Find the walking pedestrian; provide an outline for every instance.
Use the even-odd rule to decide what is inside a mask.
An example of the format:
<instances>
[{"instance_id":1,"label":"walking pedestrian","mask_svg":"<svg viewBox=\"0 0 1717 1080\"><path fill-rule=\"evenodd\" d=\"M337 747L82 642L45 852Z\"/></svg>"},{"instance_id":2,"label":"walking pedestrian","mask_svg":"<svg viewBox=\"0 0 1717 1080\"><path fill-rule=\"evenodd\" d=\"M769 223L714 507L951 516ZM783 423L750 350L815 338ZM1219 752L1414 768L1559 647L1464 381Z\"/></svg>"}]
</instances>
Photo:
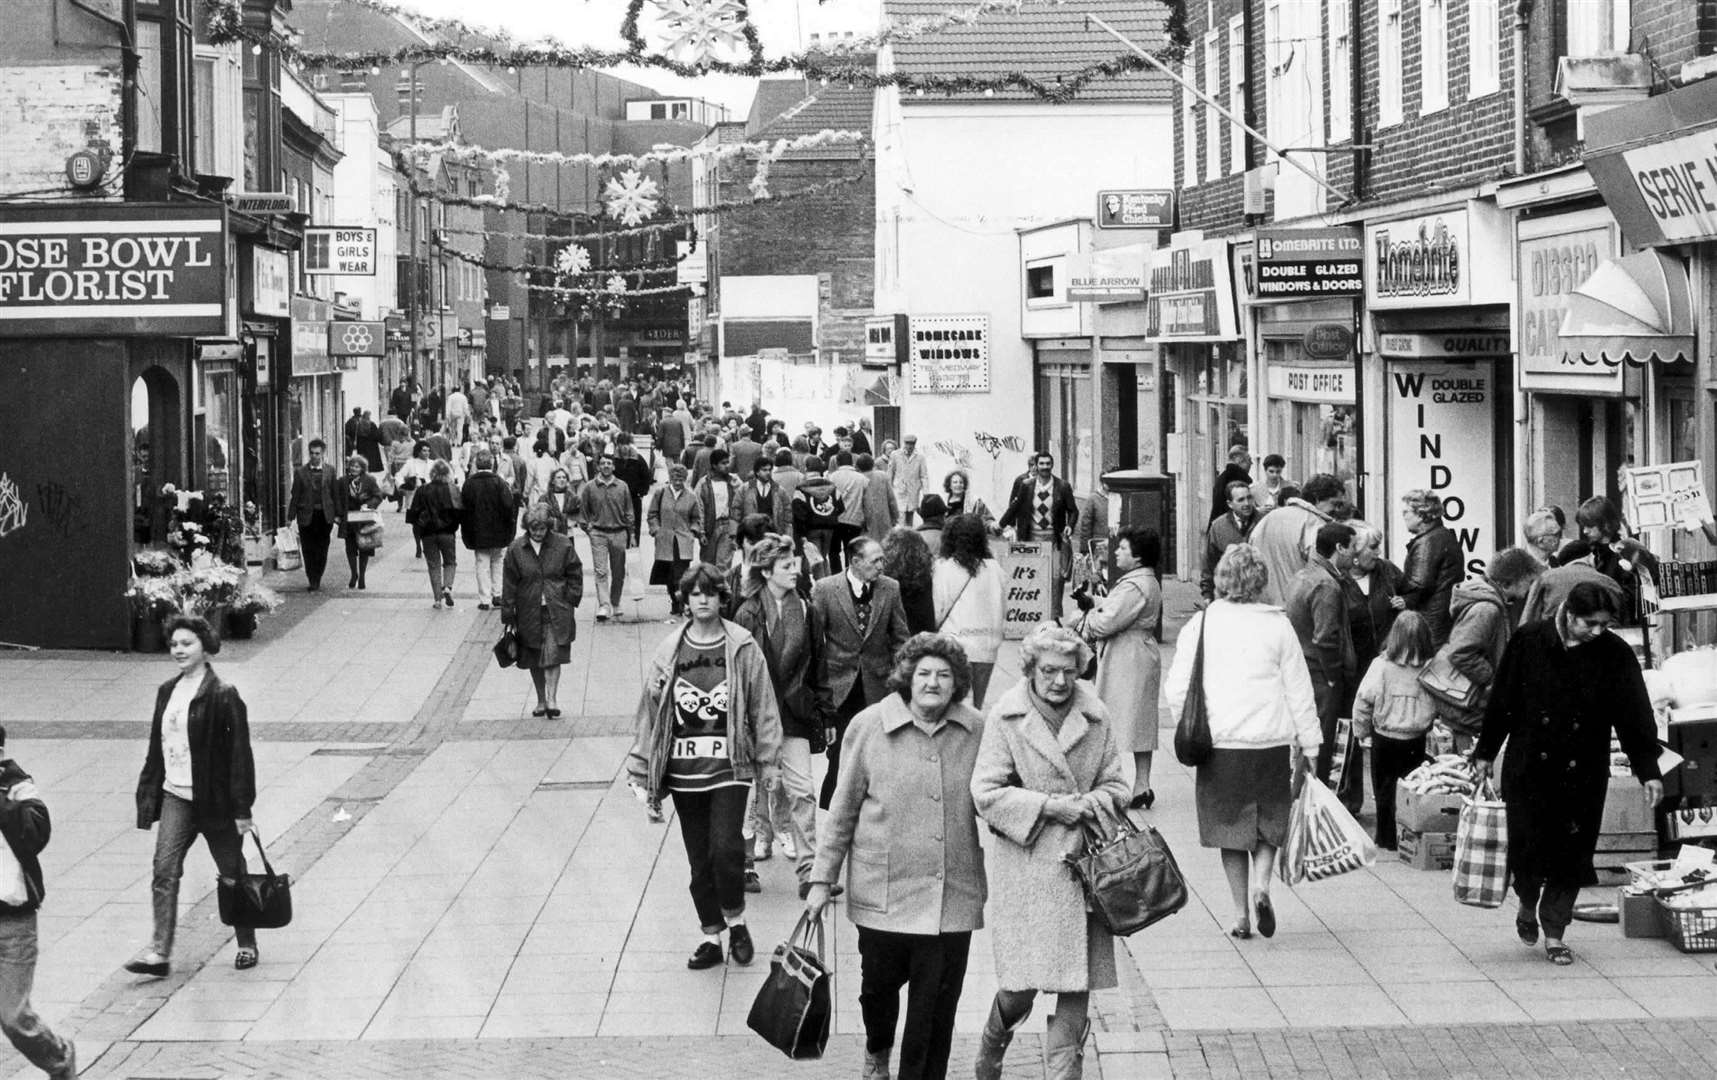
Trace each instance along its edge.
<instances>
[{"instance_id":1,"label":"walking pedestrian","mask_svg":"<svg viewBox=\"0 0 1717 1080\"><path fill-rule=\"evenodd\" d=\"M1581 886L1596 883L1593 861L1608 790L1612 730L1653 808L1663 799L1654 714L1638 663L1625 640L1607 631L1619 622L1622 606L1613 593L1593 582L1576 584L1550 618L1524 626L1513 637L1498 669L1472 764L1477 782L1489 777L1497 753L1507 741L1500 789L1507 808L1508 868L1520 905L1515 924L1521 942L1534 946L1542 929L1547 960L1559 966L1572 965L1574 957L1563 939Z\"/></svg>"},{"instance_id":2,"label":"walking pedestrian","mask_svg":"<svg viewBox=\"0 0 1717 1080\"><path fill-rule=\"evenodd\" d=\"M904 643L887 677L887 693L851 720L849 754L822 830L806 900L806 912L820 919L845 863L849 918L857 928L861 968L859 999L865 1033L864 1080L888 1080L900 1015L900 990L907 989L905 1024L899 1034L900 1057L896 1080L944 1080L973 931L982 927L987 887L971 786L984 724L976 710L965 704L970 672L959 644L945 635L919 634Z\"/></svg>"},{"instance_id":3,"label":"walking pedestrian","mask_svg":"<svg viewBox=\"0 0 1717 1080\"><path fill-rule=\"evenodd\" d=\"M1001 697L988 713L971 785L975 806L994 837L988 851L995 886L990 908L997 988L981 1038L975 1069L978 1080L1000 1080L1004 1054L1040 991L1055 992L1058 1000L1048 1023L1045 1053L1050 1080L1077 1080L1081 1073L1091 991L1118 986L1113 936L1089 910L1080 883L1067 869L1066 856L1084 849L1083 823L1114 819L1126 804L1128 792L1111 712L1093 689L1078 680L1093 651L1074 630L1042 624L1027 637L1020 650L1024 680Z\"/></svg>"},{"instance_id":4,"label":"walking pedestrian","mask_svg":"<svg viewBox=\"0 0 1717 1080\"><path fill-rule=\"evenodd\" d=\"M1229 547L1249 539L1252 529L1260 519L1254 501L1254 489L1235 479L1227 485L1227 512L1212 520L1205 531L1203 566L1200 582L1200 592L1206 603L1214 598L1213 580L1215 567Z\"/></svg>"},{"instance_id":5,"label":"walking pedestrian","mask_svg":"<svg viewBox=\"0 0 1717 1080\"><path fill-rule=\"evenodd\" d=\"M1252 481L1250 473L1253 460L1247 447L1241 443L1230 447L1227 463L1216 479L1213 497L1211 502L1209 519L1214 520L1225 512L1229 485L1235 482L1243 482L1250 488Z\"/></svg>"},{"instance_id":6,"label":"walking pedestrian","mask_svg":"<svg viewBox=\"0 0 1717 1080\"><path fill-rule=\"evenodd\" d=\"M325 440L318 436L312 438L307 445L307 462L295 470L288 501L288 516L297 523L304 566L309 591L319 591L325 570L333 527L338 517L336 488L338 481L334 467L323 460L326 447Z\"/></svg>"},{"instance_id":7,"label":"walking pedestrian","mask_svg":"<svg viewBox=\"0 0 1717 1080\"><path fill-rule=\"evenodd\" d=\"M963 514L947 518L938 557L932 570L936 631L958 640L967 656L972 679L970 701L974 708L982 708L1003 636L1004 610L1002 576L997 562L990 556L986 526L977 515Z\"/></svg>"},{"instance_id":8,"label":"walking pedestrian","mask_svg":"<svg viewBox=\"0 0 1717 1080\"><path fill-rule=\"evenodd\" d=\"M775 463L769 456L763 456L756 461L749 481L742 480L738 495L738 513L741 519L751 514L764 514L771 520L771 531L784 535L792 535L793 513L790 494L774 480Z\"/></svg>"},{"instance_id":9,"label":"walking pedestrian","mask_svg":"<svg viewBox=\"0 0 1717 1080\"><path fill-rule=\"evenodd\" d=\"M343 541L350 574L348 588L366 589L365 575L374 550L360 545L360 537L364 526L350 524L348 517L352 511L374 511L383 500L380 486L368 470L366 459L360 454L354 453L348 457L346 475L336 489L336 516L338 528Z\"/></svg>"},{"instance_id":10,"label":"walking pedestrian","mask_svg":"<svg viewBox=\"0 0 1717 1080\"><path fill-rule=\"evenodd\" d=\"M862 497L862 529L865 534L881 542L899 519L899 510L889 477L876 469L874 460L869 454L860 454L855 462L859 475L864 478L865 485Z\"/></svg>"},{"instance_id":11,"label":"walking pedestrian","mask_svg":"<svg viewBox=\"0 0 1717 1080\"><path fill-rule=\"evenodd\" d=\"M1308 565L1300 570L1289 587L1287 615L1298 638L1311 679L1322 740L1316 767L1318 781L1328 784L1332 768L1338 720L1346 711L1357 683L1358 661L1353 645L1345 584L1352 561L1354 530L1343 523L1329 523L1317 530L1315 552ZM1348 760L1336 792L1352 811L1363 788L1355 762Z\"/></svg>"},{"instance_id":12,"label":"walking pedestrian","mask_svg":"<svg viewBox=\"0 0 1717 1080\"><path fill-rule=\"evenodd\" d=\"M940 550L941 538L947 522L946 506L941 496L933 493L924 496L919 505L919 524L915 528L933 554Z\"/></svg>"},{"instance_id":13,"label":"walking pedestrian","mask_svg":"<svg viewBox=\"0 0 1717 1080\"><path fill-rule=\"evenodd\" d=\"M842 566L842 547L836 538L845 506L831 481L824 475L822 461L813 455L807 458L804 467L805 475L793 499L793 533L803 549L814 547L817 553L814 557L807 554L815 562L820 558L832 573L838 573Z\"/></svg>"},{"instance_id":14,"label":"walking pedestrian","mask_svg":"<svg viewBox=\"0 0 1717 1080\"><path fill-rule=\"evenodd\" d=\"M1582 502L1576 511L1575 520L1582 536L1563 551L1561 561L1567 562L1590 555L1593 569L1613 580L1623 590L1624 602L1618 613L1619 625L1625 627L1639 626L1643 618L1641 604L1642 582L1656 581L1658 558L1640 542L1623 535L1623 521L1618 507L1606 497L1595 496Z\"/></svg>"},{"instance_id":15,"label":"walking pedestrian","mask_svg":"<svg viewBox=\"0 0 1717 1080\"><path fill-rule=\"evenodd\" d=\"M703 527L702 560L724 572L731 564L735 547L735 535L740 518L736 486L729 472L729 456L727 450L715 449L708 456L709 472L696 482L696 493L700 503L700 514Z\"/></svg>"},{"instance_id":16,"label":"walking pedestrian","mask_svg":"<svg viewBox=\"0 0 1717 1080\"><path fill-rule=\"evenodd\" d=\"M1456 738L1456 752L1469 753L1482 730L1492 687L1511 635L1512 611L1520 607L1545 568L1522 548L1509 548L1495 554L1488 562L1484 578L1457 584L1450 598L1452 624L1447 641L1447 659L1453 667L1472 682L1476 692L1470 707L1465 709L1443 702L1437 710Z\"/></svg>"},{"instance_id":17,"label":"walking pedestrian","mask_svg":"<svg viewBox=\"0 0 1717 1080\"><path fill-rule=\"evenodd\" d=\"M123 966L130 973L162 978L170 974L184 861L191 844L201 834L221 876L238 880L246 871L241 837L256 830L252 816L256 784L246 705L236 688L219 678L207 661L221 649L218 636L202 616L179 614L167 620L168 651L179 673L158 688L146 756L136 789L137 827L146 831L157 825L152 881L153 934L151 943ZM254 928L236 927L235 969L253 969L260 959Z\"/></svg>"},{"instance_id":18,"label":"walking pedestrian","mask_svg":"<svg viewBox=\"0 0 1717 1080\"><path fill-rule=\"evenodd\" d=\"M984 524L987 531L995 532L995 523L993 514L980 498L970 490L970 476L965 469L953 469L945 476L943 482L947 518L963 514L977 516Z\"/></svg>"},{"instance_id":19,"label":"walking pedestrian","mask_svg":"<svg viewBox=\"0 0 1717 1080\"><path fill-rule=\"evenodd\" d=\"M1006 510L998 523L1005 536L1025 542L1038 541L1050 544L1055 554L1050 583L1051 618L1060 618L1061 595L1071 564L1070 536L1077 519L1077 504L1070 485L1054 474L1054 456L1040 451L1032 460L1031 470L1015 482Z\"/></svg>"},{"instance_id":20,"label":"walking pedestrian","mask_svg":"<svg viewBox=\"0 0 1717 1080\"><path fill-rule=\"evenodd\" d=\"M518 639L517 666L529 670L538 699L531 716L559 718L558 689L562 667L570 661L570 647L576 636L574 612L582 597L583 569L571 539L552 532L548 508L537 503L525 510L525 534L511 542L504 557L500 606L503 625L512 627Z\"/></svg>"},{"instance_id":21,"label":"walking pedestrian","mask_svg":"<svg viewBox=\"0 0 1717 1080\"><path fill-rule=\"evenodd\" d=\"M630 496L632 509L630 538L632 547L637 547L641 542L641 533L643 514L643 500L649 493L654 481L654 471L653 462L644 458L635 447L632 432L623 430L616 436L614 456L615 475L626 487Z\"/></svg>"},{"instance_id":22,"label":"walking pedestrian","mask_svg":"<svg viewBox=\"0 0 1717 1080\"><path fill-rule=\"evenodd\" d=\"M381 431L368 409L362 411L355 429L352 447L355 452L362 456L369 472L380 472L383 468Z\"/></svg>"},{"instance_id":23,"label":"walking pedestrian","mask_svg":"<svg viewBox=\"0 0 1717 1080\"><path fill-rule=\"evenodd\" d=\"M502 566L508 545L514 539L515 508L510 484L495 473L493 453L485 447L473 457L474 470L461 489L462 514L461 533L464 545L472 551L478 599L478 611L489 611L502 591Z\"/></svg>"},{"instance_id":24,"label":"walking pedestrian","mask_svg":"<svg viewBox=\"0 0 1717 1080\"><path fill-rule=\"evenodd\" d=\"M446 396L443 407L445 419L444 434L452 445L457 446L465 441L471 413L469 399L458 384L454 384Z\"/></svg>"},{"instance_id":25,"label":"walking pedestrian","mask_svg":"<svg viewBox=\"0 0 1717 1080\"><path fill-rule=\"evenodd\" d=\"M1353 733L1358 742L1369 747L1376 812L1375 841L1380 848L1393 851L1398 845L1395 809L1395 784L1426 759L1426 736L1436 717L1437 706L1417 679L1436 652L1426 621L1416 612L1403 612L1392 624L1379 655L1370 663L1356 693L1353 708Z\"/></svg>"},{"instance_id":26,"label":"walking pedestrian","mask_svg":"<svg viewBox=\"0 0 1717 1080\"><path fill-rule=\"evenodd\" d=\"M615 458L606 452L598 459L598 476L582 488L580 495L580 523L589 538L594 571L597 604L596 621L605 623L614 613L622 597L626 574L626 553L630 546L633 529L633 506L630 489L615 476Z\"/></svg>"},{"instance_id":27,"label":"walking pedestrian","mask_svg":"<svg viewBox=\"0 0 1717 1080\"><path fill-rule=\"evenodd\" d=\"M402 468L397 481L401 497L401 508L409 525L412 520L411 509L417 493L430 481L435 461L431 448L425 440L417 439L414 444L411 457ZM423 558L423 549L420 535L414 527L413 533L416 558Z\"/></svg>"},{"instance_id":28,"label":"walking pedestrian","mask_svg":"<svg viewBox=\"0 0 1717 1080\"><path fill-rule=\"evenodd\" d=\"M452 468L447 462L438 460L431 467L430 482L418 489L406 518L423 549L435 609L454 607L453 588L457 562L457 536L462 518L456 490L452 485Z\"/></svg>"},{"instance_id":29,"label":"walking pedestrian","mask_svg":"<svg viewBox=\"0 0 1717 1080\"><path fill-rule=\"evenodd\" d=\"M842 738L852 718L885 695L894 653L909 637L898 584L882 574L883 551L880 543L862 536L848 544L845 572L820 579L813 587L812 604L824 633L823 680L835 705L835 735L827 749L828 764L818 804L828 809L839 776Z\"/></svg>"},{"instance_id":30,"label":"walking pedestrian","mask_svg":"<svg viewBox=\"0 0 1717 1080\"><path fill-rule=\"evenodd\" d=\"M1291 481L1284 479L1285 459L1280 453L1268 453L1263 459L1263 477L1255 482L1251 488L1254 504L1261 513L1277 508L1284 499L1283 492L1286 487L1291 486Z\"/></svg>"},{"instance_id":31,"label":"walking pedestrian","mask_svg":"<svg viewBox=\"0 0 1717 1080\"><path fill-rule=\"evenodd\" d=\"M670 596L672 620L683 614L678 587L695 555L702 536L701 502L686 485L688 471L684 465L675 462L668 470L668 482L658 487L651 496L647 517L649 533L654 540L654 559L649 581L650 585L666 585Z\"/></svg>"},{"instance_id":32,"label":"walking pedestrian","mask_svg":"<svg viewBox=\"0 0 1717 1080\"><path fill-rule=\"evenodd\" d=\"M1443 524L1443 501L1434 493L1425 489L1413 489L1402 495L1403 521L1410 535L1399 593L1407 610L1417 611L1424 616L1439 647L1448 640L1451 622L1449 605L1455 585L1464 578L1464 570L1459 543L1453 532Z\"/></svg>"},{"instance_id":33,"label":"walking pedestrian","mask_svg":"<svg viewBox=\"0 0 1717 1080\"><path fill-rule=\"evenodd\" d=\"M1282 494L1282 504L1276 509L1260 515L1246 541L1255 548L1266 569L1264 602L1280 607L1286 606L1288 589L1294 577L1308 562L1315 548L1315 539L1318 529L1344 515L1348 505L1347 490L1340 480L1329 474L1318 474L1308 480L1303 490L1294 495Z\"/></svg>"},{"instance_id":34,"label":"walking pedestrian","mask_svg":"<svg viewBox=\"0 0 1717 1080\"><path fill-rule=\"evenodd\" d=\"M1154 803L1151 774L1153 756L1158 743L1161 660L1156 634L1162 611L1162 589L1155 572L1161 556L1161 538L1154 529L1129 529L1117 535L1112 555L1119 577L1106 595L1083 613L1073 628L1097 649L1096 693L1108 711L1119 753L1131 760L1129 807L1149 809Z\"/></svg>"},{"instance_id":35,"label":"walking pedestrian","mask_svg":"<svg viewBox=\"0 0 1717 1080\"><path fill-rule=\"evenodd\" d=\"M1290 781L1297 767L1310 767L1316 760L1321 737L1311 680L1295 629L1281 609L1263 602L1267 570L1257 550L1247 542L1232 546L1217 565L1215 576L1216 599L1204 610L1193 615L1180 634L1164 690L1178 723L1186 701L1200 635L1206 627L1203 695L1215 751L1196 771L1195 799L1201 845L1219 849L1235 912L1229 936L1249 940L1255 927L1266 938L1274 935L1277 920L1269 897L1277 853L1286 838L1291 801ZM1296 766L1291 749L1298 744L1305 765Z\"/></svg>"},{"instance_id":36,"label":"walking pedestrian","mask_svg":"<svg viewBox=\"0 0 1717 1080\"><path fill-rule=\"evenodd\" d=\"M572 528L579 518L579 501L573 490L571 477L565 468L557 468L550 477L549 490L537 501L549 509L552 529L560 535L570 537ZM515 533L509 528L509 543Z\"/></svg>"},{"instance_id":37,"label":"walking pedestrian","mask_svg":"<svg viewBox=\"0 0 1717 1080\"><path fill-rule=\"evenodd\" d=\"M729 954L735 963L748 966L754 958L754 946L745 919L743 823L752 782L773 786L782 737L781 720L763 652L751 632L719 615L727 599L727 583L714 566L692 566L680 584L680 598L691 619L668 634L651 659L637 713L637 736L626 763L632 782L654 813L665 796L672 796L691 870L690 890L703 937L686 964L693 971L723 964L721 933L727 931Z\"/></svg>"},{"instance_id":38,"label":"walking pedestrian","mask_svg":"<svg viewBox=\"0 0 1717 1080\"><path fill-rule=\"evenodd\" d=\"M909 634L935 632L937 628L933 583L933 554L918 531L904 524L890 528L882 542L884 554L883 573L898 583Z\"/></svg>"},{"instance_id":39,"label":"walking pedestrian","mask_svg":"<svg viewBox=\"0 0 1717 1080\"><path fill-rule=\"evenodd\" d=\"M909 525L914 524L914 515L929 485L929 475L925 457L917 452L917 435L908 434L903 438L901 448L892 452L888 459L888 471L896 502L902 513L902 523Z\"/></svg>"},{"instance_id":40,"label":"walking pedestrian","mask_svg":"<svg viewBox=\"0 0 1717 1080\"><path fill-rule=\"evenodd\" d=\"M35 1011L30 1000L38 952L38 910L46 894L39 856L50 840L50 814L32 778L7 751L5 729L0 726L0 830L20 871L14 884L20 886L8 900L0 900L0 1029L31 1064L47 1073L49 1080L74 1080L78 1073L76 1049L72 1041L57 1036Z\"/></svg>"}]
</instances>

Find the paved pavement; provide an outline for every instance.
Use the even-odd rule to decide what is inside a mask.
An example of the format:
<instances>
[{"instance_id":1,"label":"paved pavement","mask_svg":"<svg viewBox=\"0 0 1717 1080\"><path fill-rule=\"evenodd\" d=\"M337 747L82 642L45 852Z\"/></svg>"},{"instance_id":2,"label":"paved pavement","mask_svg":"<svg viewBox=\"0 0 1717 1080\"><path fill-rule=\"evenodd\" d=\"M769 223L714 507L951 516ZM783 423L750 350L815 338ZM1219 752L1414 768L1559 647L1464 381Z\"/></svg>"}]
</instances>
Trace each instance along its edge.
<instances>
[{"instance_id":1,"label":"paved pavement","mask_svg":"<svg viewBox=\"0 0 1717 1080\"><path fill-rule=\"evenodd\" d=\"M627 618L598 628L586 604L558 721L532 720L529 678L488 662L498 616L476 611L467 560L455 610L432 610L422 566L396 530L364 593L289 591L289 607L251 642L231 642L215 663L250 702L262 788L256 812L276 865L296 875L294 925L262 936L262 966L235 973L230 934L214 918L211 867L199 852L188 861L181 940L170 980L137 980L117 968L147 935L150 835L133 828L132 794L155 685L172 673L164 657L67 653L0 655L0 696L14 754L38 776L55 816L36 1000L45 1017L79 1040L90 1077L578 1076L851 1075L858 1059L855 939L844 916L832 920L837 1006L829 1057L790 1065L744 1028L765 964L687 973L683 959L695 939L676 825L650 826L622 782L621 765L647 654L667 628L661 592L625 606ZM1580 962L1562 971L1515 943L1508 913L1472 911L1451 902L1446 876L1392 864L1276 895L1283 929L1272 942L1226 938L1226 890L1215 855L1197 848L1190 775L1165 754L1156 766L1157 824L1177 852L1195 896L1186 911L1128 941L1121 988L1098 994L1092 1076L1125 1077L1712 1076L1717 1052L1717 978L1709 958L1683 957L1662 941L1623 941L1615 927L1579 925L1570 938ZM752 899L748 918L762 950L787 933L799 910L789 865L780 856L760 865L766 891ZM963 1072L995 982L989 936L979 933L960 1009L956 1060ZM1042 1076L1037 1022L1010 1058L1010 1077ZM1170 585L1170 633L1190 608L1191 589ZM1014 650L1007 650L996 685L1018 678Z\"/></svg>"}]
</instances>

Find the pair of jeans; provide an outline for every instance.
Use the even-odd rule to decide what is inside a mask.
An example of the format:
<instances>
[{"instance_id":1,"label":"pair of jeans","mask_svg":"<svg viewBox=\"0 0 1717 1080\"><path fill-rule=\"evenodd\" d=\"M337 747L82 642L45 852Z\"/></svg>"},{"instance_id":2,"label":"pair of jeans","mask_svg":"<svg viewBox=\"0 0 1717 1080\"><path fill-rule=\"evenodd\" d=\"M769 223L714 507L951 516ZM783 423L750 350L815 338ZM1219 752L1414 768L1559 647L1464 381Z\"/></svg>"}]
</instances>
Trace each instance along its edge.
<instances>
[{"instance_id":1,"label":"pair of jeans","mask_svg":"<svg viewBox=\"0 0 1717 1080\"><path fill-rule=\"evenodd\" d=\"M1561 940L1571 920L1580 889L1578 885L1552 881L1513 869L1513 886L1520 903L1519 920L1533 921L1527 917L1534 914L1546 938Z\"/></svg>"},{"instance_id":2,"label":"pair of jeans","mask_svg":"<svg viewBox=\"0 0 1717 1080\"><path fill-rule=\"evenodd\" d=\"M885 1053L895 1045L895 1030L900 1011L899 990L907 987L906 1021L901 1034L895 1080L945 1080L957 1008L967 967L971 932L918 935L857 928L861 968L860 1006L865 1030L866 1051L872 1055Z\"/></svg>"},{"instance_id":3,"label":"pair of jeans","mask_svg":"<svg viewBox=\"0 0 1717 1080\"><path fill-rule=\"evenodd\" d=\"M773 784L766 784L761 777L753 785L751 798L748 803L744 837L748 844L760 839L767 847L777 836L791 836L799 853L798 859L802 865L805 860L803 842L806 835L814 835L815 796L810 792L809 767L809 741L804 739L792 740L784 737L779 759L781 766ZM792 796L788 789L786 758L792 751L788 744L794 741L804 745L804 793L809 800L813 817L808 831L794 817L792 811ZM748 868L752 851L748 848Z\"/></svg>"},{"instance_id":4,"label":"pair of jeans","mask_svg":"<svg viewBox=\"0 0 1717 1080\"><path fill-rule=\"evenodd\" d=\"M474 573L476 581L479 604L493 604L497 602L502 590L502 572L506 547L478 549L474 550Z\"/></svg>"},{"instance_id":5,"label":"pair of jeans","mask_svg":"<svg viewBox=\"0 0 1717 1080\"><path fill-rule=\"evenodd\" d=\"M1397 849L1397 830L1395 808L1396 783L1424 761L1426 746L1425 735L1402 740L1374 733L1371 750L1371 772L1376 808L1376 840L1379 847L1391 850Z\"/></svg>"},{"instance_id":6,"label":"pair of jeans","mask_svg":"<svg viewBox=\"0 0 1717 1080\"><path fill-rule=\"evenodd\" d=\"M246 872L241 838L232 819L199 820L191 802L164 790L162 800L153 865L153 949L164 958L171 958L175 938L180 884L187 852L198 835L203 836L220 875L235 879ZM238 946L254 948L256 944L255 930L251 928L234 928Z\"/></svg>"},{"instance_id":7,"label":"pair of jeans","mask_svg":"<svg viewBox=\"0 0 1717 1080\"><path fill-rule=\"evenodd\" d=\"M744 877L745 852L742 830L751 785L742 783L699 792L671 792L691 870L689 890L704 934L716 934L726 927L726 918L743 915L745 908Z\"/></svg>"},{"instance_id":8,"label":"pair of jeans","mask_svg":"<svg viewBox=\"0 0 1717 1080\"><path fill-rule=\"evenodd\" d=\"M777 798L785 797L788 824L797 852L796 872L800 881L808 880L815 857L817 800L813 784L811 743L807 738L788 736L783 738L781 750L779 754L780 788Z\"/></svg>"},{"instance_id":9,"label":"pair of jeans","mask_svg":"<svg viewBox=\"0 0 1717 1080\"><path fill-rule=\"evenodd\" d=\"M35 1012L30 1001L38 955L38 921L36 911L0 914L0 1028L18 1051L38 1069L49 1072L64 1068L72 1051L71 1043L58 1037Z\"/></svg>"},{"instance_id":10,"label":"pair of jeans","mask_svg":"<svg viewBox=\"0 0 1717 1080\"><path fill-rule=\"evenodd\" d=\"M299 526L301 554L308 584L312 587L319 587L326 568L334 524L320 511L313 513L309 522Z\"/></svg>"},{"instance_id":11,"label":"pair of jeans","mask_svg":"<svg viewBox=\"0 0 1717 1080\"><path fill-rule=\"evenodd\" d=\"M592 528L589 533L595 581L595 591L598 604L617 608L620 602L626 577L626 555L630 533L625 528L613 529Z\"/></svg>"},{"instance_id":12,"label":"pair of jeans","mask_svg":"<svg viewBox=\"0 0 1717 1080\"><path fill-rule=\"evenodd\" d=\"M444 591L453 589L456 571L457 555L457 536L451 533L423 534L421 540L433 598L440 600Z\"/></svg>"}]
</instances>

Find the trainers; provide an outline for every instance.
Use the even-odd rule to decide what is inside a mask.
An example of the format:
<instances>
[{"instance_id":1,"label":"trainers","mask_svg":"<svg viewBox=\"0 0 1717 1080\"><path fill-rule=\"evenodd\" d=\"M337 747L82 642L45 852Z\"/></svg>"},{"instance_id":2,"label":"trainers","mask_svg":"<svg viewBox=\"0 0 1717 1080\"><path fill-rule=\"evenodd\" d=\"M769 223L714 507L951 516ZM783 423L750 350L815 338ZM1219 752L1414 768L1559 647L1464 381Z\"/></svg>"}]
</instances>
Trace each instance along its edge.
<instances>
[{"instance_id":1,"label":"trainers","mask_svg":"<svg viewBox=\"0 0 1717 1080\"><path fill-rule=\"evenodd\" d=\"M754 869L748 869L744 871L744 891L747 893L762 893L760 878Z\"/></svg>"},{"instance_id":2,"label":"trainers","mask_svg":"<svg viewBox=\"0 0 1717 1080\"><path fill-rule=\"evenodd\" d=\"M151 950L146 950L124 964L124 970L129 973L164 978L170 974L170 964L167 958Z\"/></svg>"},{"instance_id":3,"label":"trainers","mask_svg":"<svg viewBox=\"0 0 1717 1080\"><path fill-rule=\"evenodd\" d=\"M754 957L754 946L747 927L743 924L729 926L729 955L734 962L741 965L749 965Z\"/></svg>"},{"instance_id":4,"label":"trainers","mask_svg":"<svg viewBox=\"0 0 1717 1080\"><path fill-rule=\"evenodd\" d=\"M720 944L716 942L702 941L687 962L688 969L702 970L723 964L723 953Z\"/></svg>"},{"instance_id":5,"label":"trainers","mask_svg":"<svg viewBox=\"0 0 1717 1080\"><path fill-rule=\"evenodd\" d=\"M599 605L596 615L597 622L606 622L610 617L611 612L607 604Z\"/></svg>"},{"instance_id":6,"label":"trainers","mask_svg":"<svg viewBox=\"0 0 1717 1080\"><path fill-rule=\"evenodd\" d=\"M455 605L454 598L450 587L444 588L442 598L448 608L453 608Z\"/></svg>"},{"instance_id":7,"label":"trainers","mask_svg":"<svg viewBox=\"0 0 1717 1080\"><path fill-rule=\"evenodd\" d=\"M759 837L754 841L753 848L753 853L754 861L768 861L772 856L770 842L766 839Z\"/></svg>"},{"instance_id":8,"label":"trainers","mask_svg":"<svg viewBox=\"0 0 1717 1080\"><path fill-rule=\"evenodd\" d=\"M798 857L798 850L793 838L789 835L784 835L780 837L780 843L784 857L789 860L796 860Z\"/></svg>"}]
</instances>

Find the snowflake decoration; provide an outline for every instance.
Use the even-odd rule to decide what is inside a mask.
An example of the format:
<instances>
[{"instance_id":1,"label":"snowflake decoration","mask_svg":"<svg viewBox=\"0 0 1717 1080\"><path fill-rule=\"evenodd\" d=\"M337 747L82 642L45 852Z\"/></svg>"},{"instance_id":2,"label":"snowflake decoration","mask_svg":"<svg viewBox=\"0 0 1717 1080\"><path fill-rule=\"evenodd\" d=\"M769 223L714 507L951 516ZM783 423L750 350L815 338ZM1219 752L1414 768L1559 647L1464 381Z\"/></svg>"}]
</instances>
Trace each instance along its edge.
<instances>
[{"instance_id":1,"label":"snowflake decoration","mask_svg":"<svg viewBox=\"0 0 1717 1080\"><path fill-rule=\"evenodd\" d=\"M659 190L655 180L643 176L636 170L626 170L619 179L609 179L605 189L606 204L610 215L629 227L637 226L656 212Z\"/></svg>"},{"instance_id":2,"label":"snowflake decoration","mask_svg":"<svg viewBox=\"0 0 1717 1080\"><path fill-rule=\"evenodd\" d=\"M494 199L499 202L505 202L510 200L510 173L504 168L496 168L494 178Z\"/></svg>"},{"instance_id":3,"label":"snowflake decoration","mask_svg":"<svg viewBox=\"0 0 1717 1080\"><path fill-rule=\"evenodd\" d=\"M620 274L616 273L609 276L606 282L605 287L608 292L618 294L624 294L627 290L627 285L625 280Z\"/></svg>"},{"instance_id":4,"label":"snowflake decoration","mask_svg":"<svg viewBox=\"0 0 1717 1080\"><path fill-rule=\"evenodd\" d=\"M747 9L740 0L653 0L663 26L665 51L679 60L696 65L708 63L717 51L744 48Z\"/></svg>"},{"instance_id":5,"label":"snowflake decoration","mask_svg":"<svg viewBox=\"0 0 1717 1080\"><path fill-rule=\"evenodd\" d=\"M588 249L578 244L570 244L558 253L555 262L556 268L562 275L578 275L588 272L591 268L591 259Z\"/></svg>"}]
</instances>

